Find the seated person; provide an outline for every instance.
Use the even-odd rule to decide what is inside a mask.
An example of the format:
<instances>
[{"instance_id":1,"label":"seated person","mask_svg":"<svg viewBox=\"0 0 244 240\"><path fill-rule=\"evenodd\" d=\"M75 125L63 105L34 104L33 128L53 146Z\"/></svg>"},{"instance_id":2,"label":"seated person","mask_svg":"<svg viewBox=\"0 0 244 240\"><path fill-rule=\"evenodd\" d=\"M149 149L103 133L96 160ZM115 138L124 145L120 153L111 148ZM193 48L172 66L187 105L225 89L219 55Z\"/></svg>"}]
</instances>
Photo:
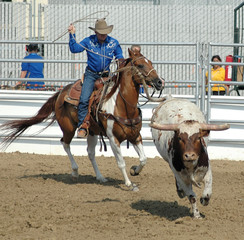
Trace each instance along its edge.
<instances>
[{"instance_id":1,"label":"seated person","mask_svg":"<svg viewBox=\"0 0 244 240\"><path fill-rule=\"evenodd\" d=\"M211 71L211 80L214 81L225 81L225 69L219 65L213 65ZM221 87L221 84L214 84L212 88L212 94L215 95L224 95L227 93L226 90L228 91L228 89L226 85L226 89L223 85ZM219 55L214 55L211 60L213 62L222 62L222 61ZM206 72L206 86L208 83L208 72ZM208 92L208 88L206 88L206 93Z\"/></svg>"},{"instance_id":2,"label":"seated person","mask_svg":"<svg viewBox=\"0 0 244 240\"><path fill-rule=\"evenodd\" d=\"M44 78L43 72L44 64L45 63L35 62L23 62L21 65L21 73L20 78ZM37 44L36 44L31 44L27 46L28 55L23 59L44 59L36 53L39 51L38 46ZM27 81L26 85L26 89L40 89L44 88L44 82L42 81L33 82L29 81L30 82ZM18 82L17 85L20 85L21 83L22 82Z\"/></svg>"}]
</instances>

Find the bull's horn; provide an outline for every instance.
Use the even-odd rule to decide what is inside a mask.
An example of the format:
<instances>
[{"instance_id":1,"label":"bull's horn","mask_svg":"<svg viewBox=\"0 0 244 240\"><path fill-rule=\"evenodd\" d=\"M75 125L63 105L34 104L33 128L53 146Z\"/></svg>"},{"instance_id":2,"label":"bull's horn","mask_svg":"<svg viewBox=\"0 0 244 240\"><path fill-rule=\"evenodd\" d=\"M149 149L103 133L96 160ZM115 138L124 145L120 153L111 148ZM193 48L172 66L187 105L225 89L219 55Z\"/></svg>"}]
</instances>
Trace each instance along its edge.
<instances>
[{"instance_id":1,"label":"bull's horn","mask_svg":"<svg viewBox=\"0 0 244 240\"><path fill-rule=\"evenodd\" d=\"M178 128L179 124L162 124L153 123L149 124L150 127L160 130L176 131Z\"/></svg>"},{"instance_id":2,"label":"bull's horn","mask_svg":"<svg viewBox=\"0 0 244 240\"><path fill-rule=\"evenodd\" d=\"M216 124L209 124L201 123L200 125L202 130L210 130L215 131L226 130L230 128L230 125L228 124L224 124L220 125Z\"/></svg>"}]
</instances>

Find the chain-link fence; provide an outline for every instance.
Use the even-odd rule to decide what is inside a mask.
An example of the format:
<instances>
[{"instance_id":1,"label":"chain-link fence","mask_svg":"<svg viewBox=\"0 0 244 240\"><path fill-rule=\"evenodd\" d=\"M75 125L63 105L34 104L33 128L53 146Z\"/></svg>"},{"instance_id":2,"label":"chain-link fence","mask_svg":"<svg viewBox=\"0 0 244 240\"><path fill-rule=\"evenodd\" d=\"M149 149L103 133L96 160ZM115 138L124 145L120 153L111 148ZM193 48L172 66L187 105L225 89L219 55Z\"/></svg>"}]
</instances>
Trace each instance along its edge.
<instances>
[{"instance_id":1,"label":"chain-link fence","mask_svg":"<svg viewBox=\"0 0 244 240\"><path fill-rule=\"evenodd\" d=\"M0 40L35 40L52 41L58 38L67 28L70 23L83 18L90 14L97 12L90 21L75 23L76 29L77 41L81 41L85 37L93 33L88 27L94 25L96 19L108 14L102 11L109 12L107 22L114 25L114 29L111 35L119 40L124 52L124 56L128 57L128 48L133 43L138 43L142 45L142 53L155 63L155 67L161 76L167 81L184 82L196 80L196 64L180 64L179 62L196 62L196 49L194 45L183 46L166 44L161 43L194 43L199 42L205 44L210 42L233 43L234 22L233 24L234 10L242 1L232 0L195 1L191 0L156 1L136 0L125 1L99 0L92 0L40 1L36 0L25 3L0 3L1 20L0 25ZM40 44L41 52L45 59L69 60L81 59L86 61L86 53L71 54L68 47L68 33L52 44ZM68 78L80 78L85 68L85 63L76 64L66 63L45 63L44 72L45 78L55 78L59 79ZM9 44L3 43L0 49L0 59L22 59L25 55L25 44ZM19 77L20 71L20 63L0 62L0 73L3 78ZM221 56L224 61L225 56L233 54L233 48L213 48L213 53ZM174 93L193 94L193 89L189 88L172 88L166 89L166 93ZM208 57L203 47L198 55ZM167 62L178 62L177 64L167 64Z\"/></svg>"}]
</instances>

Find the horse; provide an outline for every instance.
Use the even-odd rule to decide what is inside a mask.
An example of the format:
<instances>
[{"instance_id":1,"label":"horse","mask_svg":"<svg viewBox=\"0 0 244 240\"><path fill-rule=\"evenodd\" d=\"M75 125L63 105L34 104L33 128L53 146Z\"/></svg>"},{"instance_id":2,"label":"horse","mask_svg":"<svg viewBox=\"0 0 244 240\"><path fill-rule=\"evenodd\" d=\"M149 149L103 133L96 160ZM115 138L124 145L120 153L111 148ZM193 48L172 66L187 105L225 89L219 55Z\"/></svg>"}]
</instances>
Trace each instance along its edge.
<instances>
[{"instance_id":1,"label":"horse","mask_svg":"<svg viewBox=\"0 0 244 240\"><path fill-rule=\"evenodd\" d=\"M126 172L126 165L120 147L121 143L126 140L132 144L139 157L140 163L138 166L132 166L129 173L134 176L138 175L142 170L146 163L147 159L143 149L142 138L140 132L142 125L141 109L137 107L138 102L140 85L143 84L144 87L150 86L159 90L164 89L164 80L159 77L151 62L139 52L134 52L128 49L129 54L129 58L125 59L122 64L118 67L117 72L112 79L112 83L107 92L99 103L99 107L96 111L95 116L91 113L90 115L89 134L87 138L87 148L88 156L94 169L97 181L106 182L107 180L99 171L95 158L95 148L97 144L98 135L105 136L109 139L110 145L117 162L118 167L121 171L124 179L125 184L130 190L135 191L139 190L137 186L131 182ZM78 170L78 166L71 153L70 148L70 144L75 134L78 122L77 111L77 107L65 101L65 97L73 84L69 84L49 98L42 106L39 110L36 115L27 119L9 121L0 126L1 129L7 132L1 144L9 145L27 129L33 125L40 123L51 117L51 121L46 128L50 126L55 121L57 121L63 133L61 140L64 149L67 154L71 164L73 180L79 177Z\"/></svg>"}]
</instances>

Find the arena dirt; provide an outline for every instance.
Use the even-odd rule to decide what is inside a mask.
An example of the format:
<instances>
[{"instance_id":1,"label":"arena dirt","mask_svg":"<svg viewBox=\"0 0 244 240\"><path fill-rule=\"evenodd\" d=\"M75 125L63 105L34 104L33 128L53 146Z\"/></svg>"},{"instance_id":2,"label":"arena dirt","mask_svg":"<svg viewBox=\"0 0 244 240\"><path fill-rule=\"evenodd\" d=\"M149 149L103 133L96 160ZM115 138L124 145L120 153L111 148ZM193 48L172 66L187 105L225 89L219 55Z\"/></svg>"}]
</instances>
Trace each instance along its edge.
<instances>
[{"instance_id":1,"label":"arena dirt","mask_svg":"<svg viewBox=\"0 0 244 240\"><path fill-rule=\"evenodd\" d=\"M139 186L140 192L131 192L124 186L122 176L113 157L108 158L102 157L96 159L103 175L110 181L103 184L96 181L92 167L87 157L76 157L79 168L79 177L77 183L72 181L69 161L67 157L14 153L0 153L0 239L20 240L24 239L59 240L77 239L93 240L108 239L125 240L129 239L192 240L199 239L210 240L244 240L244 162L219 160L211 162L213 174L213 194L209 206L205 207L201 205L199 200L202 189L194 189L198 197L198 207L203 216L201 220L192 219L190 205L187 199L179 199L176 192L174 177L167 164L161 158L148 159L147 165L139 176L129 178ZM138 164L138 160L134 158L126 158L127 172L132 165Z\"/></svg>"}]
</instances>

